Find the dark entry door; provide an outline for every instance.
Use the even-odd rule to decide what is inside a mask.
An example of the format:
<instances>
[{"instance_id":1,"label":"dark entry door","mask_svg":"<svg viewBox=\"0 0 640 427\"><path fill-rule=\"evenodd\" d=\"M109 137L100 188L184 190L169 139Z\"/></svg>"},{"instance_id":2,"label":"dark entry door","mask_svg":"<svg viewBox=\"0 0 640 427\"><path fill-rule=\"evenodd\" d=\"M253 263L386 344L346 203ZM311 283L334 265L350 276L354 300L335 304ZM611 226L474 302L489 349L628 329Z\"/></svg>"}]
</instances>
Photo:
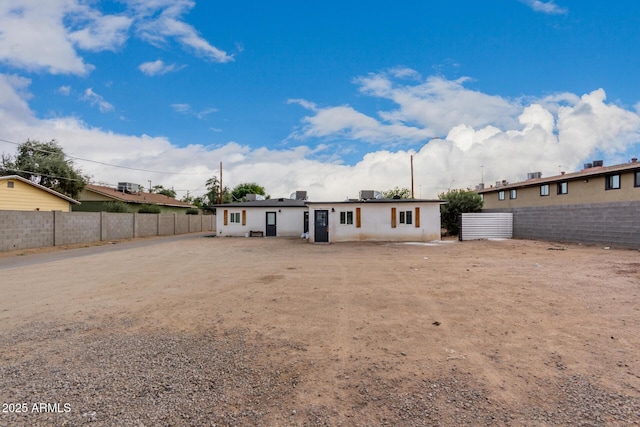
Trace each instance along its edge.
<instances>
[{"instance_id":1,"label":"dark entry door","mask_svg":"<svg viewBox=\"0 0 640 427\"><path fill-rule=\"evenodd\" d=\"M329 219L328 210L316 210L314 216L314 242L329 242Z\"/></svg>"},{"instance_id":2,"label":"dark entry door","mask_svg":"<svg viewBox=\"0 0 640 427\"><path fill-rule=\"evenodd\" d=\"M276 224L276 212L266 212L266 236L275 236L277 235Z\"/></svg>"},{"instance_id":3,"label":"dark entry door","mask_svg":"<svg viewBox=\"0 0 640 427\"><path fill-rule=\"evenodd\" d=\"M304 233L308 233L309 231L309 212L307 211L304 212L303 221L304 225L303 226L303 231Z\"/></svg>"}]
</instances>

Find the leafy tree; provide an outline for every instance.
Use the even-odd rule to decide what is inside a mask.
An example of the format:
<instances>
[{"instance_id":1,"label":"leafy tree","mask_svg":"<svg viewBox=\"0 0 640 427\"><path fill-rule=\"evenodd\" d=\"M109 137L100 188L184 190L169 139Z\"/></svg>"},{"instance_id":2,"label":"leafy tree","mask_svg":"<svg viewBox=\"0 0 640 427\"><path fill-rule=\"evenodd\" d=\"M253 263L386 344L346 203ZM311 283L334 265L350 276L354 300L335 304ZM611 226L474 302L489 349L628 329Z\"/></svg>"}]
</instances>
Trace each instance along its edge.
<instances>
[{"instance_id":1,"label":"leafy tree","mask_svg":"<svg viewBox=\"0 0 640 427\"><path fill-rule=\"evenodd\" d=\"M82 175L80 169L74 167L73 162L67 158L62 148L55 140L44 142L28 140L17 147L17 154L13 156L1 154L0 175L17 175L75 199L85 187L89 178Z\"/></svg>"},{"instance_id":2,"label":"leafy tree","mask_svg":"<svg viewBox=\"0 0 640 427\"><path fill-rule=\"evenodd\" d=\"M482 197L476 192L469 189L453 189L438 195L439 199L449 202L441 206L441 219L442 227L446 229L448 234L457 235L459 231L458 217L462 213L478 212L482 209L483 203Z\"/></svg>"},{"instance_id":3,"label":"leafy tree","mask_svg":"<svg viewBox=\"0 0 640 427\"><path fill-rule=\"evenodd\" d=\"M181 200L181 201L195 206L199 208L203 208L203 198L202 196L198 197L195 197L187 193Z\"/></svg>"},{"instance_id":4,"label":"leafy tree","mask_svg":"<svg viewBox=\"0 0 640 427\"><path fill-rule=\"evenodd\" d=\"M152 193L161 194L171 198L175 198L176 196L176 192L172 189L167 189L165 188L161 185L155 185L150 189L150 193Z\"/></svg>"},{"instance_id":5,"label":"leafy tree","mask_svg":"<svg viewBox=\"0 0 640 427\"><path fill-rule=\"evenodd\" d=\"M242 183L233 188L231 194L233 202L241 202L246 200L246 194L256 194L264 196L268 199L270 196L266 195L264 187L261 186L255 183Z\"/></svg>"},{"instance_id":6,"label":"leafy tree","mask_svg":"<svg viewBox=\"0 0 640 427\"><path fill-rule=\"evenodd\" d=\"M201 197L202 205L211 205L219 203L220 187L220 183L217 177L213 176L213 177L207 180L205 184L207 191L208 192ZM228 187L224 187L222 197L222 203L231 203L232 197L230 191Z\"/></svg>"},{"instance_id":7,"label":"leafy tree","mask_svg":"<svg viewBox=\"0 0 640 427\"><path fill-rule=\"evenodd\" d=\"M383 196L390 199L394 198L407 199L411 198L411 191L407 188L406 187L400 188L396 186L393 189L385 191L382 192Z\"/></svg>"}]
</instances>

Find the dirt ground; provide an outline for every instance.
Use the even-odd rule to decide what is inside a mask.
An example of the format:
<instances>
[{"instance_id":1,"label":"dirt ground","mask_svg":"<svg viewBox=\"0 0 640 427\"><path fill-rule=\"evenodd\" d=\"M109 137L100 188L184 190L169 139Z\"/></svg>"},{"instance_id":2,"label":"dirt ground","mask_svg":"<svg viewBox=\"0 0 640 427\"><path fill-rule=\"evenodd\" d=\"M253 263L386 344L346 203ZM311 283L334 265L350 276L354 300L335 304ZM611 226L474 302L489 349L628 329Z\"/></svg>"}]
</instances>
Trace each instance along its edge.
<instances>
[{"instance_id":1,"label":"dirt ground","mask_svg":"<svg viewBox=\"0 0 640 427\"><path fill-rule=\"evenodd\" d=\"M640 425L640 251L520 240L461 242L450 240L432 244L360 243L313 245L298 239L201 237L149 245L0 270L0 425L265 425L532 425Z\"/></svg>"}]
</instances>

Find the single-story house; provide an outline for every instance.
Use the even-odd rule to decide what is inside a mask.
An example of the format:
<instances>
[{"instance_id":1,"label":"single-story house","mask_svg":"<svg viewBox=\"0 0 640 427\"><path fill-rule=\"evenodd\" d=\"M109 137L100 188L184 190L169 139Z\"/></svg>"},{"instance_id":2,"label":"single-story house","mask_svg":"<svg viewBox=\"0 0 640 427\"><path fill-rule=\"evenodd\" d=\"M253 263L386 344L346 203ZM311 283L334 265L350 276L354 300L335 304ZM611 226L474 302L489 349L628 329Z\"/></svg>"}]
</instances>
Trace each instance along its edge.
<instances>
[{"instance_id":1,"label":"single-story house","mask_svg":"<svg viewBox=\"0 0 640 427\"><path fill-rule=\"evenodd\" d=\"M43 211L57 211L70 212L73 206L81 203L65 195L43 186L17 175L0 176L0 210Z\"/></svg>"},{"instance_id":2,"label":"single-story house","mask_svg":"<svg viewBox=\"0 0 640 427\"><path fill-rule=\"evenodd\" d=\"M444 202L439 200L402 199L364 199L339 202L307 202L309 209L309 241L317 243L356 241L431 241L441 239L440 205Z\"/></svg>"},{"instance_id":3,"label":"single-story house","mask_svg":"<svg viewBox=\"0 0 640 427\"><path fill-rule=\"evenodd\" d=\"M281 198L277 199L255 200L237 203L214 205L216 209L216 228L218 236L231 236L240 237L252 235L286 237L300 237L308 228L308 209L303 200L296 200Z\"/></svg>"},{"instance_id":4,"label":"single-story house","mask_svg":"<svg viewBox=\"0 0 640 427\"><path fill-rule=\"evenodd\" d=\"M180 213L184 214L189 209L196 207L188 203L180 201L162 194L149 193L137 191L137 186L127 183L120 183L118 188L98 185L88 184L78 197L81 203L80 206L74 207L73 211L98 212L107 211L107 207L109 202L119 201L127 204L130 208L132 212L137 212L141 205L146 204L154 204L159 206L162 214L176 213Z\"/></svg>"},{"instance_id":5,"label":"single-story house","mask_svg":"<svg viewBox=\"0 0 640 427\"><path fill-rule=\"evenodd\" d=\"M321 243L353 241L429 241L441 239L440 208L442 200L388 199L364 198L339 202L315 202L281 198L266 200L254 200L245 202L216 205L218 236L268 236L299 237L307 234L310 242Z\"/></svg>"}]
</instances>

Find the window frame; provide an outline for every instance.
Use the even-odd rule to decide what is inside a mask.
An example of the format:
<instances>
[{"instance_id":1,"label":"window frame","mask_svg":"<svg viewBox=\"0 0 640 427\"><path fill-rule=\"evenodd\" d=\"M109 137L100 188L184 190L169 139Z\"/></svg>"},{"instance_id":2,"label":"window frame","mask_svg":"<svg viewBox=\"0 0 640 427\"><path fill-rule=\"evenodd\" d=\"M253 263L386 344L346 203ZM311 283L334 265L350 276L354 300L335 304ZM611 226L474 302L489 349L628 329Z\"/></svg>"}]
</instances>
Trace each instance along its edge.
<instances>
[{"instance_id":1,"label":"window frame","mask_svg":"<svg viewBox=\"0 0 640 427\"><path fill-rule=\"evenodd\" d=\"M549 184L544 184L540 185L540 195L541 197L545 197L550 195L550 188ZM545 191L542 190L544 189Z\"/></svg>"},{"instance_id":2,"label":"window frame","mask_svg":"<svg viewBox=\"0 0 640 427\"><path fill-rule=\"evenodd\" d=\"M404 211L399 211L399 215L398 216L400 225L401 224L408 225L412 225L413 223L413 210L402 210Z\"/></svg>"},{"instance_id":3,"label":"window frame","mask_svg":"<svg viewBox=\"0 0 640 427\"><path fill-rule=\"evenodd\" d=\"M568 194L568 181L565 180L557 183L557 194L560 195L564 195ZM564 192L563 190L564 188Z\"/></svg>"},{"instance_id":4,"label":"window frame","mask_svg":"<svg viewBox=\"0 0 640 427\"><path fill-rule=\"evenodd\" d=\"M15 189L15 185L14 181L7 181L7 188L13 189L14 187Z\"/></svg>"},{"instance_id":5,"label":"window frame","mask_svg":"<svg viewBox=\"0 0 640 427\"><path fill-rule=\"evenodd\" d=\"M504 201L505 199L505 194L504 190L500 190L498 193L498 200L500 201Z\"/></svg>"},{"instance_id":6,"label":"window frame","mask_svg":"<svg viewBox=\"0 0 640 427\"><path fill-rule=\"evenodd\" d=\"M241 224L241 213L239 212L230 212L229 215L229 223L232 224Z\"/></svg>"},{"instance_id":7,"label":"window frame","mask_svg":"<svg viewBox=\"0 0 640 427\"><path fill-rule=\"evenodd\" d=\"M339 216L340 214L340 224L343 225L353 225L354 221L354 218L353 211L340 211Z\"/></svg>"},{"instance_id":8,"label":"window frame","mask_svg":"<svg viewBox=\"0 0 640 427\"><path fill-rule=\"evenodd\" d=\"M611 190L616 190L621 189L621 175L622 174L619 173L615 174L610 174L605 176L605 189L606 191ZM613 184L612 180L617 177L617 186Z\"/></svg>"},{"instance_id":9,"label":"window frame","mask_svg":"<svg viewBox=\"0 0 640 427\"><path fill-rule=\"evenodd\" d=\"M634 174L634 187L640 187L640 171L636 171Z\"/></svg>"},{"instance_id":10,"label":"window frame","mask_svg":"<svg viewBox=\"0 0 640 427\"><path fill-rule=\"evenodd\" d=\"M509 196L510 200L518 199L517 198L517 189L510 189L509 192Z\"/></svg>"}]
</instances>

